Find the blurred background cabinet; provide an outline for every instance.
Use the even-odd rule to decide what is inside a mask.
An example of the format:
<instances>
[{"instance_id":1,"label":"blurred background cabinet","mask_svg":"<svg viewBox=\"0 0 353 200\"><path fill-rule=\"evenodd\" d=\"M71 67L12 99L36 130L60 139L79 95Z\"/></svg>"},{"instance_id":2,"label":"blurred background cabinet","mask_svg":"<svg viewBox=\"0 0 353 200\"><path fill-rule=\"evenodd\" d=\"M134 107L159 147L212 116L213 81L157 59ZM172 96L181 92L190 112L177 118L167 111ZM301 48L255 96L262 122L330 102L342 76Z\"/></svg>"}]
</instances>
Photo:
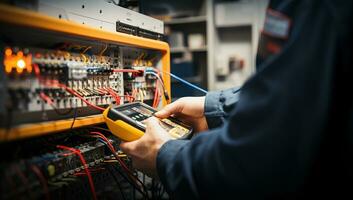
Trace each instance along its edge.
<instances>
[{"instance_id":1,"label":"blurred background cabinet","mask_svg":"<svg viewBox=\"0 0 353 200\"><path fill-rule=\"evenodd\" d=\"M156 0L150 0L148 1L141 1L140 11L146 14L160 19L165 22L165 29L166 39L171 48L171 71L190 82L210 91L241 86L248 77L255 72L255 59L257 48L259 34L261 30L268 0L240 0L236 1L206 0L180 0L176 1ZM172 83L172 94L174 99L183 96L197 96L203 94L188 87L179 82L174 80Z\"/></svg>"}]
</instances>

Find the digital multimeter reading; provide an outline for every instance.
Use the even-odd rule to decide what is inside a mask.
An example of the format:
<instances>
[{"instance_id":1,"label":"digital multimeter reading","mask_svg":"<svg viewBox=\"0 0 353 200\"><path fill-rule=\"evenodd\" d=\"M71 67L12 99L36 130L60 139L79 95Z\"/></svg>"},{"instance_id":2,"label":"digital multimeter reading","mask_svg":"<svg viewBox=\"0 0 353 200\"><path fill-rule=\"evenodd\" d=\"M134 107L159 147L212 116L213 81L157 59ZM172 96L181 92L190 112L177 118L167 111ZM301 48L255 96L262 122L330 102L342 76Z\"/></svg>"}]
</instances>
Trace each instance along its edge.
<instances>
[{"instance_id":1,"label":"digital multimeter reading","mask_svg":"<svg viewBox=\"0 0 353 200\"><path fill-rule=\"evenodd\" d=\"M146 104L139 102L134 102L118 106L114 106L107 109L103 114L107 123L108 127L112 132L113 134L126 141L132 141L137 139L143 135L145 131L146 127L143 121L152 116L157 111L153 108ZM172 137L176 139L180 139L189 138L192 132L192 128L188 125L173 117L168 117L160 120L160 124Z\"/></svg>"}]
</instances>

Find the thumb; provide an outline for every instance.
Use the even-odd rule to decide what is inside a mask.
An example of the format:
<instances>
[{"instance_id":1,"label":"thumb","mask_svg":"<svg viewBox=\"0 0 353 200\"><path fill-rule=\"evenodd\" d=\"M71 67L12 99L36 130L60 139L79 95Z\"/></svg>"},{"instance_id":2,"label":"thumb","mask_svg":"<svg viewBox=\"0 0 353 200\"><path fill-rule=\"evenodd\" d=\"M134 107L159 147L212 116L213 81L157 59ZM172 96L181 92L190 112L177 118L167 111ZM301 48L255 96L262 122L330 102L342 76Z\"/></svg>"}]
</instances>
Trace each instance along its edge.
<instances>
[{"instance_id":1,"label":"thumb","mask_svg":"<svg viewBox=\"0 0 353 200\"><path fill-rule=\"evenodd\" d=\"M181 112L183 108L183 103L180 101L176 101L166 106L161 110L155 113L155 116L159 118L166 118L172 115L173 114L177 114Z\"/></svg>"},{"instance_id":2,"label":"thumb","mask_svg":"<svg viewBox=\"0 0 353 200\"><path fill-rule=\"evenodd\" d=\"M122 151L126 153L129 152L130 148L129 142L127 142L121 141L120 145L119 146Z\"/></svg>"},{"instance_id":3,"label":"thumb","mask_svg":"<svg viewBox=\"0 0 353 200\"><path fill-rule=\"evenodd\" d=\"M157 127L159 124L159 120L155 117L151 117L147 119L146 122L146 126L149 127Z\"/></svg>"},{"instance_id":4,"label":"thumb","mask_svg":"<svg viewBox=\"0 0 353 200\"><path fill-rule=\"evenodd\" d=\"M121 141L120 145L119 146L121 150L127 154L130 154L130 152L134 151L134 150L136 146L137 140L135 141L127 142Z\"/></svg>"},{"instance_id":5,"label":"thumb","mask_svg":"<svg viewBox=\"0 0 353 200\"><path fill-rule=\"evenodd\" d=\"M154 117L150 117L150 118L146 120L146 132L144 136L153 136L151 137L160 139L165 140L165 141L170 139L170 136L166 130L161 126L161 122L158 118Z\"/></svg>"}]
</instances>

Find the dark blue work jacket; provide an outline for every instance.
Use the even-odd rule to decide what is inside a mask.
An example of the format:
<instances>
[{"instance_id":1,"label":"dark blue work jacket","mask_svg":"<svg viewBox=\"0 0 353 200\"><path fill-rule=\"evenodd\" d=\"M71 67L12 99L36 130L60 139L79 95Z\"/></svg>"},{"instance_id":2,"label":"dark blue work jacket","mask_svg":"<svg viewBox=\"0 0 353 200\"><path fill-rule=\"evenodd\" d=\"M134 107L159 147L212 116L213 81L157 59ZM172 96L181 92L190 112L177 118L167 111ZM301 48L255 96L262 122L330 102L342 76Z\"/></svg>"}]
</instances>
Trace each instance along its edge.
<instances>
[{"instance_id":1,"label":"dark blue work jacket","mask_svg":"<svg viewBox=\"0 0 353 200\"><path fill-rule=\"evenodd\" d=\"M353 141L353 109L352 36L352 0L279 0L270 2L259 44L257 60L257 73L246 82L238 94L232 89L206 94L205 113L210 130L197 135L190 140L176 140L167 142L159 151L157 159L158 174L173 199L223 199L228 196L234 199L296 199L326 197L338 199L348 194L348 199L353 199L353 155L352 151Z\"/></svg>"}]
</instances>

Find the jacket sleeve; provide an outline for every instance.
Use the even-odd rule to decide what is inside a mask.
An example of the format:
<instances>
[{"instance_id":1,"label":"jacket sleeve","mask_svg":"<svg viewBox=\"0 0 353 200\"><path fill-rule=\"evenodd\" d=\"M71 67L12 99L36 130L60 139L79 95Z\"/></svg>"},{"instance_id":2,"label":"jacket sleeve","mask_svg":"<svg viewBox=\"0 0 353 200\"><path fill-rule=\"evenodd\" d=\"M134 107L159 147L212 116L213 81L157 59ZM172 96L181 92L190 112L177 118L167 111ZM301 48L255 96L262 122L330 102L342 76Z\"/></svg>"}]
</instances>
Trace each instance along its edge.
<instances>
[{"instance_id":1,"label":"jacket sleeve","mask_svg":"<svg viewBox=\"0 0 353 200\"><path fill-rule=\"evenodd\" d=\"M213 129L214 128L219 127L224 124L224 122L229 116L230 111L234 109L239 98L240 89L238 88L231 88L231 89L209 92L206 96L204 109L205 111L205 115L209 129Z\"/></svg>"},{"instance_id":2,"label":"jacket sleeve","mask_svg":"<svg viewBox=\"0 0 353 200\"><path fill-rule=\"evenodd\" d=\"M298 5L297 11L300 13L292 23L293 29L287 43L282 47L281 51L267 59L256 75L246 82L242 88L236 108L231 112L228 119L223 126L197 135L189 141L181 140L173 140L164 144L157 155L157 168L160 179L172 197L178 199L204 198L209 199L215 198L220 199L231 196L235 199L265 199L264 196L277 197L282 194L292 194L299 191L313 166L326 133L329 120L340 115L330 116L331 103L337 96L332 95L332 90L338 85L334 85L336 69L341 68L341 63L336 61L341 59L337 53L338 48L346 49L338 46L338 39L345 41L349 36L343 33L341 27L348 27L347 24L337 23L332 20L332 10L327 8L327 4L320 1L300 1L304 5ZM211 93L206 102L206 109L213 107L216 113L225 114L217 102L222 98L221 93L215 94ZM340 35L346 35L347 38L340 38ZM331 152L337 148L329 148ZM291 2L299 4L296 0Z\"/></svg>"}]
</instances>

